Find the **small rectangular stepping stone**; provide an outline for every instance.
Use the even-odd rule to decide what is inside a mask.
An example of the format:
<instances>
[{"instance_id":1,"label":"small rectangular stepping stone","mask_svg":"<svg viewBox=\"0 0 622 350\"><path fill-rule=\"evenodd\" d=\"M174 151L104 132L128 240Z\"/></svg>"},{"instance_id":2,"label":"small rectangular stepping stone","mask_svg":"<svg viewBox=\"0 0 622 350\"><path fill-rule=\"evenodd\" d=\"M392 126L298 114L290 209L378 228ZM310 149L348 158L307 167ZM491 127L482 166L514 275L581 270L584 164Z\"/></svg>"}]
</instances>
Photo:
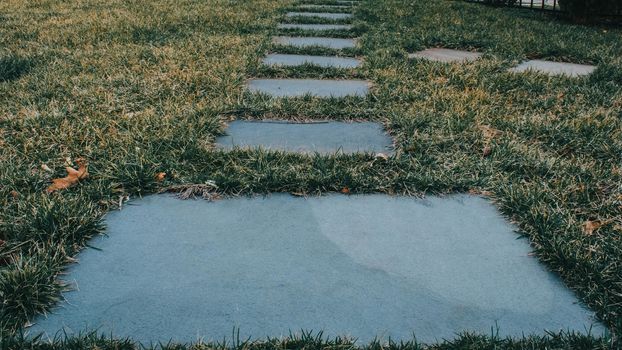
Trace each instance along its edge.
<instances>
[{"instance_id":1,"label":"small rectangular stepping stone","mask_svg":"<svg viewBox=\"0 0 622 350\"><path fill-rule=\"evenodd\" d=\"M353 58L336 57L303 55L283 54L269 54L263 61L264 65L277 66L297 66L305 64L311 64L323 67L344 68L355 68L360 66L360 60Z\"/></svg>"},{"instance_id":2,"label":"small rectangular stepping stone","mask_svg":"<svg viewBox=\"0 0 622 350\"><path fill-rule=\"evenodd\" d=\"M432 48L421 51L415 53L409 54L409 58L418 58L425 59L433 61L449 63L456 62L463 62L472 61L476 60L482 56L482 54L473 52L450 49L442 48Z\"/></svg>"},{"instance_id":3,"label":"small rectangular stepping stone","mask_svg":"<svg viewBox=\"0 0 622 350\"><path fill-rule=\"evenodd\" d=\"M106 336L127 337L146 344L217 339L230 336L236 326L242 338L278 337L300 330L324 331L324 336L348 335L358 339L358 345L363 346L376 337L381 341L411 341L414 333L418 341L428 343L452 338L465 330L489 335L492 328L501 338L564 331L601 336L607 331L556 276L539 263L526 239L519 239L514 227L485 199L468 195L416 198L381 195L329 195L305 198L282 194L268 196L242 197L213 201L181 200L168 195L153 195L138 199L106 216L106 236L94 239L79 256L80 263L71 265L64 280L75 281L79 288L63 294L62 302L45 317L38 317L27 331L32 335L44 332L42 340L94 330Z\"/></svg>"},{"instance_id":4,"label":"small rectangular stepping stone","mask_svg":"<svg viewBox=\"0 0 622 350\"><path fill-rule=\"evenodd\" d=\"M288 17L312 17L330 19L345 19L353 17L353 15L348 13L326 13L320 12L322 13L314 12L289 12L285 15Z\"/></svg>"},{"instance_id":5,"label":"small rectangular stepping stone","mask_svg":"<svg viewBox=\"0 0 622 350\"><path fill-rule=\"evenodd\" d=\"M357 40L355 39L338 38L320 37L296 37L281 36L273 38L273 43L281 45L287 45L296 47L300 47L319 46L334 49L338 49L355 48L357 44Z\"/></svg>"},{"instance_id":6,"label":"small rectangular stepping stone","mask_svg":"<svg viewBox=\"0 0 622 350\"><path fill-rule=\"evenodd\" d=\"M352 7L350 6L336 5L325 5L307 4L302 4L298 6L298 8L305 9L348 9Z\"/></svg>"},{"instance_id":7,"label":"small rectangular stepping stone","mask_svg":"<svg viewBox=\"0 0 622 350\"><path fill-rule=\"evenodd\" d=\"M225 149L242 148L262 148L272 150L278 150L301 153L313 153L317 152L323 154L369 152L387 154L392 153L392 140L384 131L381 124L370 122L357 122L353 123L339 122L324 122L306 123L255 121L235 121L230 123L225 136L218 137L216 141L217 147Z\"/></svg>"},{"instance_id":8,"label":"small rectangular stepping stone","mask_svg":"<svg viewBox=\"0 0 622 350\"><path fill-rule=\"evenodd\" d=\"M313 30L318 31L337 30L348 30L353 29L351 25L326 24L278 24L278 29L290 29Z\"/></svg>"},{"instance_id":9,"label":"small rectangular stepping stone","mask_svg":"<svg viewBox=\"0 0 622 350\"><path fill-rule=\"evenodd\" d=\"M559 62L540 60L529 60L509 70L511 72L520 73L529 71L533 71L543 73L550 75L565 75L571 77L577 77L591 74L596 68L596 66L579 64Z\"/></svg>"},{"instance_id":10,"label":"small rectangular stepping stone","mask_svg":"<svg viewBox=\"0 0 622 350\"><path fill-rule=\"evenodd\" d=\"M341 97L354 96L363 97L369 92L370 83L366 81L356 80L328 80L306 79L254 79L249 81L248 86L249 91L257 93L262 93L270 95L273 97L298 97L308 95L319 97L333 97L337 98Z\"/></svg>"}]
</instances>

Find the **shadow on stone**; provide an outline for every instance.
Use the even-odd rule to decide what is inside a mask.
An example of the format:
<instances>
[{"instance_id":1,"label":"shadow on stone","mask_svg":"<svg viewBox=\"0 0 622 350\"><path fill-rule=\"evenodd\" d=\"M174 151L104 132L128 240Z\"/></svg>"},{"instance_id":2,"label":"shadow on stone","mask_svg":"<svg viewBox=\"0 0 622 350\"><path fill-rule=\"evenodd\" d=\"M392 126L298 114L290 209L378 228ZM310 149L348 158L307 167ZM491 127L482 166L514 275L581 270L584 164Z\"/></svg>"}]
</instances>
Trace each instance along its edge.
<instances>
[{"instance_id":1,"label":"shadow on stone","mask_svg":"<svg viewBox=\"0 0 622 350\"><path fill-rule=\"evenodd\" d=\"M430 342L443 338L452 339L458 331L475 331L487 334L498 325L501 337L562 330L584 332L593 324L592 332L599 336L604 330L568 289L531 256L528 241L517 239L514 227L505 221L490 203L482 198L463 195L440 198L419 199L381 195L344 196L338 194L308 198L277 194L267 197L226 199L213 202L176 199L165 195L150 196L133 202L123 210L107 214L107 237L95 238L90 244L98 249L86 249L65 278L77 283L79 290L64 294L66 301L46 318L40 317L29 331L33 333L44 331L50 337L63 328L70 335L89 327L108 335L132 338L142 342L195 341L199 338L218 340L230 334L233 327L239 327L241 337L281 336L300 329L324 331L326 336L350 335L365 343L378 336L382 339L411 340L414 333L419 341Z\"/></svg>"}]
</instances>

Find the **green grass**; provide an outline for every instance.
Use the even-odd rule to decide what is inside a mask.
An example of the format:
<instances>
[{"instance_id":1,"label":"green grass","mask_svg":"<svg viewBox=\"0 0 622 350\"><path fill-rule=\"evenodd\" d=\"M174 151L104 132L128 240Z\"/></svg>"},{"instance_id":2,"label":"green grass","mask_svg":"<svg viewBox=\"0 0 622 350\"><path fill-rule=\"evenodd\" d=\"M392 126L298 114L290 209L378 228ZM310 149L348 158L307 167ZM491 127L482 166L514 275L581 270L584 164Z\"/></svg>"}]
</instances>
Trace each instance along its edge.
<instances>
[{"instance_id":1,"label":"green grass","mask_svg":"<svg viewBox=\"0 0 622 350\"><path fill-rule=\"evenodd\" d=\"M260 60L266 52L335 53L319 48L287 50L270 44L272 34L311 34L275 29L282 13L292 9L293 1L167 0L44 0L33 2L7 0L0 3L0 240L0 330L7 335L56 304L64 287L57 276L91 237L103 232L101 217L128 196L136 197L174 186L215 181L221 194L240 195L275 192L320 193L350 188L353 193L427 194L461 192L484 192L529 237L538 258L565 281L619 337L622 323L622 29L573 25L537 12L450 1L364 0L356 11L354 32L321 33L361 38L361 48L339 52L365 58L360 70L332 70L308 66L297 68L260 68ZM382 122L396 139L397 154L386 160L367 155L310 156L258 151L214 151L213 139L223 131L223 123L230 118L373 120ZM323 100L311 97L273 100L243 92L248 77L320 77L369 79L375 84L369 97ZM615 346L605 340L576 336L506 340L482 336L463 336L430 348L603 348ZM573 79L532 74L514 75L505 70L527 57L596 64L599 69L589 78ZM477 50L486 54L482 60L466 65L448 65L405 58L408 52L434 46ZM89 162L90 178L72 189L49 195L44 192L52 178L64 176L66 158L85 157ZM66 340L74 347L124 348L126 342L90 338ZM588 236L581 227L588 220L600 220L606 224ZM159 183L153 178L157 172L167 172L166 181ZM486 126L500 131L492 138L485 135ZM488 157L481 152L487 144L492 151ZM277 343L252 347L285 347ZM61 341L50 348L70 347ZM337 347L323 342L318 348ZM45 163L54 173L41 169Z\"/></svg>"}]
</instances>

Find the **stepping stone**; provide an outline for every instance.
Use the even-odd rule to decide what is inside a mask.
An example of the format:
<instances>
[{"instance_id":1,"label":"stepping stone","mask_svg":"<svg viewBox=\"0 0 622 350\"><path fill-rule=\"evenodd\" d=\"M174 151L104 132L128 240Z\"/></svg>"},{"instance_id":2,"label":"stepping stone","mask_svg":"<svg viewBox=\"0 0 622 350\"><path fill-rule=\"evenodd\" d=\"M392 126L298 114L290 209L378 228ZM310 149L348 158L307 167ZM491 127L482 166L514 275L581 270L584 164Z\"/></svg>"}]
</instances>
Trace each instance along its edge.
<instances>
[{"instance_id":1,"label":"stepping stone","mask_svg":"<svg viewBox=\"0 0 622 350\"><path fill-rule=\"evenodd\" d=\"M355 48L357 43L356 39L333 38L323 37L294 37L280 36L273 38L273 43L281 45L287 45L296 47L300 47L319 46L334 49L338 49Z\"/></svg>"},{"instance_id":2,"label":"stepping stone","mask_svg":"<svg viewBox=\"0 0 622 350\"><path fill-rule=\"evenodd\" d=\"M305 12L288 12L285 17L312 17L330 19L345 19L353 17L353 15L348 13L325 13Z\"/></svg>"},{"instance_id":3,"label":"stepping stone","mask_svg":"<svg viewBox=\"0 0 622 350\"><path fill-rule=\"evenodd\" d=\"M290 29L313 30L318 31L335 30L348 30L353 29L351 25L324 24L323 24L278 24L277 28L282 29Z\"/></svg>"},{"instance_id":4,"label":"stepping stone","mask_svg":"<svg viewBox=\"0 0 622 350\"><path fill-rule=\"evenodd\" d=\"M344 68L354 68L359 67L361 63L359 59L351 58L320 56L299 55L287 54L269 54L263 61L264 65L277 66L299 66L307 63L323 67Z\"/></svg>"},{"instance_id":5,"label":"stepping stone","mask_svg":"<svg viewBox=\"0 0 622 350\"><path fill-rule=\"evenodd\" d=\"M441 48L433 48L420 51L415 53L409 54L408 58L418 58L425 59L433 61L449 63L458 62L463 62L474 61L481 57L483 54L472 52Z\"/></svg>"},{"instance_id":6,"label":"stepping stone","mask_svg":"<svg viewBox=\"0 0 622 350\"><path fill-rule=\"evenodd\" d=\"M520 73L529 71L533 71L543 73L550 75L565 75L571 77L577 77L591 74L597 67L590 65L577 64L539 60L529 60L509 70L511 72Z\"/></svg>"},{"instance_id":7,"label":"stepping stone","mask_svg":"<svg viewBox=\"0 0 622 350\"><path fill-rule=\"evenodd\" d=\"M274 97L299 97L309 95L320 97L337 97L355 96L364 97L368 92L371 84L367 81L355 80L327 80L305 79L254 79L249 81L248 88L251 92L268 94Z\"/></svg>"},{"instance_id":8,"label":"stepping stone","mask_svg":"<svg viewBox=\"0 0 622 350\"><path fill-rule=\"evenodd\" d=\"M381 124L370 122L357 122L353 123L339 122L326 122L304 123L256 121L233 121L226 130L227 136L218 137L216 141L217 147L225 149L242 148L259 148L311 154L316 152L324 154L370 152L388 154L393 152L392 140L384 131Z\"/></svg>"},{"instance_id":9,"label":"stepping stone","mask_svg":"<svg viewBox=\"0 0 622 350\"><path fill-rule=\"evenodd\" d=\"M351 7L352 6L332 5L324 5L306 4L305 4L298 5L298 8L305 9L350 9Z\"/></svg>"},{"instance_id":10,"label":"stepping stone","mask_svg":"<svg viewBox=\"0 0 622 350\"><path fill-rule=\"evenodd\" d=\"M80 263L71 265L64 279L75 282L80 289L64 293L65 300L45 318L40 316L28 330L31 334L45 332L43 339L54 336L62 327L70 336L88 328L107 336L128 337L146 343L175 341L222 340L237 326L242 338L278 337L303 329L324 332L324 336L349 335L358 338L359 344L366 344L376 336L384 340L412 340L413 331L420 342L434 342L467 330L487 334L498 327L500 337L564 330L585 334L592 324L592 334L599 336L606 330L592 319L593 313L578 304L575 295L533 257L527 239L518 239L514 229L486 199L467 195L421 199L380 195L349 196L338 194L307 198L274 193L267 197L223 199L212 202L201 200L180 200L168 195L147 196L106 215L106 236L93 239L90 244L99 250L87 248L78 256Z\"/></svg>"}]
</instances>

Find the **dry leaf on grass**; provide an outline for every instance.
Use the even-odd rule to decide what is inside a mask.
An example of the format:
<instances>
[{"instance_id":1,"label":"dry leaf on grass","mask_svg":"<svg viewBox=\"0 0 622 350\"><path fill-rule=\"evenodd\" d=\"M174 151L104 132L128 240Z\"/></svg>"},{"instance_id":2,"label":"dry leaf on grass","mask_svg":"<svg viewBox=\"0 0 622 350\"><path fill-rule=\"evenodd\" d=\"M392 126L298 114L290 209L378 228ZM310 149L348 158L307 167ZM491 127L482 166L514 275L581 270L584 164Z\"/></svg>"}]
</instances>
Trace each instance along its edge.
<instances>
[{"instance_id":1,"label":"dry leaf on grass","mask_svg":"<svg viewBox=\"0 0 622 350\"><path fill-rule=\"evenodd\" d=\"M343 187L345 188L342 188L340 192L344 194L348 194L350 193L350 189L347 187Z\"/></svg>"},{"instance_id":2,"label":"dry leaf on grass","mask_svg":"<svg viewBox=\"0 0 622 350\"><path fill-rule=\"evenodd\" d=\"M155 179L157 182L161 182L165 179L167 174L164 172L160 172L155 175Z\"/></svg>"},{"instance_id":3,"label":"dry leaf on grass","mask_svg":"<svg viewBox=\"0 0 622 350\"><path fill-rule=\"evenodd\" d=\"M66 177L62 178L53 179L52 182L54 183L47 188L47 192L51 193L55 191L68 188L76 184L81 180L85 179L89 176L87 168L87 164L85 160L80 158L75 161L79 165L78 170L68 166L67 165L66 170L68 174Z\"/></svg>"},{"instance_id":4,"label":"dry leaf on grass","mask_svg":"<svg viewBox=\"0 0 622 350\"><path fill-rule=\"evenodd\" d=\"M604 226L602 222L598 220L587 220L583 225L583 230L586 235L591 235L598 229L602 226Z\"/></svg>"},{"instance_id":5,"label":"dry leaf on grass","mask_svg":"<svg viewBox=\"0 0 622 350\"><path fill-rule=\"evenodd\" d=\"M484 157L485 157L489 156L492 152L492 147L491 149L490 145L486 145L483 149L482 153Z\"/></svg>"}]
</instances>

